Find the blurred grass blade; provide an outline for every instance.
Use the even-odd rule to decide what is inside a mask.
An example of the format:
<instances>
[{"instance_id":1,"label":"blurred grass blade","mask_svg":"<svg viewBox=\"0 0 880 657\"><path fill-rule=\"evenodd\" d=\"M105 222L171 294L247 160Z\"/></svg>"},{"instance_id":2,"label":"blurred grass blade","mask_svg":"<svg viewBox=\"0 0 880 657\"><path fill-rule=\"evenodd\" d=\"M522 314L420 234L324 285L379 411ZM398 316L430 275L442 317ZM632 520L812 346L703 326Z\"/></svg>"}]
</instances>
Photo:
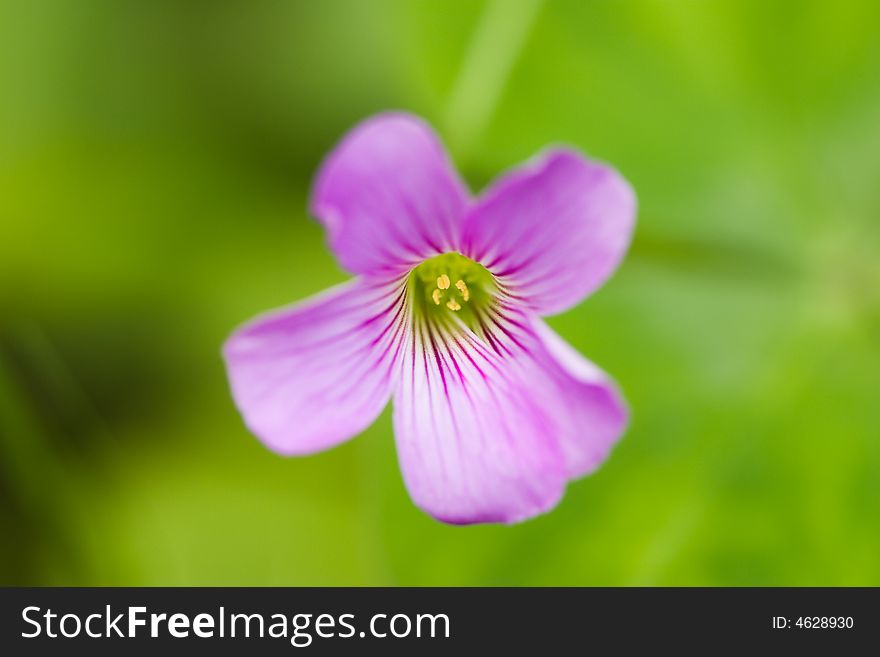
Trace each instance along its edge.
<instances>
[{"instance_id":1,"label":"blurred grass blade","mask_svg":"<svg viewBox=\"0 0 880 657\"><path fill-rule=\"evenodd\" d=\"M541 6L541 0L521 0L517 2L506 0L490 0L476 29L463 61L450 98L447 114L447 133L459 153L465 155L482 133L496 106L512 69L524 45Z\"/></svg>"}]
</instances>

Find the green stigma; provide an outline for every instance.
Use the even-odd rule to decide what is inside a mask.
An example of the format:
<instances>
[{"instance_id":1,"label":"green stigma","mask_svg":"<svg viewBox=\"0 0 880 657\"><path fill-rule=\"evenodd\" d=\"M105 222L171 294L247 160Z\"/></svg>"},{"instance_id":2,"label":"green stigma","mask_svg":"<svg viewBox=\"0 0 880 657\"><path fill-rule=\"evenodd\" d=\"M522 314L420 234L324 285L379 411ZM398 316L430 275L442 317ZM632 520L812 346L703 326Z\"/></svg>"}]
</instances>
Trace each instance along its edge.
<instances>
[{"instance_id":1,"label":"green stigma","mask_svg":"<svg viewBox=\"0 0 880 657\"><path fill-rule=\"evenodd\" d=\"M412 295L413 309L429 322L444 326L453 324L457 318L474 330L480 323L480 318L491 304L497 293L497 286L491 273L479 264L460 254L450 252L431 258L413 269L409 276L409 287Z\"/></svg>"}]
</instances>

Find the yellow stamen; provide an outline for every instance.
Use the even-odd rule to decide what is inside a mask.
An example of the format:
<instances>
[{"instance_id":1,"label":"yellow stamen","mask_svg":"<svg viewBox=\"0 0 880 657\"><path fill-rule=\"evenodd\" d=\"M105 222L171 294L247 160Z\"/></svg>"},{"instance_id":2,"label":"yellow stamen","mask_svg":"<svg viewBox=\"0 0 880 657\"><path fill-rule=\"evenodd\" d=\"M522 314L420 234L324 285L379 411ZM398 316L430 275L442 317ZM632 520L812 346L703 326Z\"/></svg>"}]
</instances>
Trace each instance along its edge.
<instances>
[{"instance_id":1,"label":"yellow stamen","mask_svg":"<svg viewBox=\"0 0 880 657\"><path fill-rule=\"evenodd\" d=\"M450 286L450 279L445 273L437 278L437 287L441 290L447 290Z\"/></svg>"},{"instance_id":2,"label":"yellow stamen","mask_svg":"<svg viewBox=\"0 0 880 657\"><path fill-rule=\"evenodd\" d=\"M446 304L448 308L454 311L458 311L461 307L455 299L450 299Z\"/></svg>"},{"instance_id":3,"label":"yellow stamen","mask_svg":"<svg viewBox=\"0 0 880 657\"><path fill-rule=\"evenodd\" d=\"M466 303L469 299L469 291L464 281L460 279L455 284L456 288L460 291L462 298Z\"/></svg>"},{"instance_id":4,"label":"yellow stamen","mask_svg":"<svg viewBox=\"0 0 880 657\"><path fill-rule=\"evenodd\" d=\"M442 294L442 293L439 289L435 289L432 294L432 298L435 304L435 305L439 305Z\"/></svg>"}]
</instances>

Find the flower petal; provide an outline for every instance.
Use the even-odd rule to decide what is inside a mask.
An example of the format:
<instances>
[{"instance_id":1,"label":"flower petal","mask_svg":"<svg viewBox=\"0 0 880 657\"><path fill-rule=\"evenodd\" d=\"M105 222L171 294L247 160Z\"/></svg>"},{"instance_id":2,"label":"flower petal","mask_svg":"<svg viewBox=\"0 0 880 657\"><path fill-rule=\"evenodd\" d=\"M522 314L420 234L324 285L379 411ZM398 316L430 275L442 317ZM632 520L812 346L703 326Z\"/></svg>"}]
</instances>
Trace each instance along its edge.
<instances>
[{"instance_id":1,"label":"flower petal","mask_svg":"<svg viewBox=\"0 0 880 657\"><path fill-rule=\"evenodd\" d=\"M559 441L564 453L569 478L581 477L595 470L607 457L611 449L625 430L628 420L627 407L616 386L608 376L574 349L539 318L534 318L532 324L536 333L546 350L540 357L544 369L554 384L540 388L548 393L547 404L559 408L555 413L561 418L566 418L559 436ZM551 360L545 360L548 355Z\"/></svg>"},{"instance_id":2,"label":"flower petal","mask_svg":"<svg viewBox=\"0 0 880 657\"><path fill-rule=\"evenodd\" d=\"M285 455L304 454L326 449L352 437L370 425L390 398L392 366L399 353L406 310L404 289L400 283L380 286L355 279L301 303L260 317L240 328L225 343L223 351L234 399L249 429L271 449Z\"/></svg>"},{"instance_id":3,"label":"flower petal","mask_svg":"<svg viewBox=\"0 0 880 657\"><path fill-rule=\"evenodd\" d=\"M468 213L464 225L463 253L483 265L536 312L543 315L559 312L575 304L599 287L617 267L629 245L634 224L636 204L634 194L628 183L612 168L589 160L571 150L555 150L546 154L535 163L507 174L494 184Z\"/></svg>"},{"instance_id":4,"label":"flower petal","mask_svg":"<svg viewBox=\"0 0 880 657\"><path fill-rule=\"evenodd\" d=\"M361 123L348 134L325 161L314 185L311 209L327 228L331 246L343 266L355 273L373 273L410 267L435 254L456 249L460 239L461 222L468 202L468 193L449 161L440 142L429 126L418 118L403 114L383 114Z\"/></svg>"},{"instance_id":5,"label":"flower petal","mask_svg":"<svg viewBox=\"0 0 880 657\"><path fill-rule=\"evenodd\" d=\"M628 422L626 407L612 381L537 318L504 301L485 317L480 333L461 326L453 332L424 324L416 326L414 339L404 348L401 379L394 398L394 420L398 451L405 482L416 504L439 520L460 524L480 522L516 522L548 510L559 501L567 481L593 471L607 456Z\"/></svg>"},{"instance_id":6,"label":"flower petal","mask_svg":"<svg viewBox=\"0 0 880 657\"><path fill-rule=\"evenodd\" d=\"M488 522L514 523L552 508L562 496L566 481L565 460L554 435L552 418L534 401L525 372L514 357L506 361L479 341L474 334L463 328L460 333L453 334L419 325L403 356L401 381L394 398L394 426L401 469L411 497L420 508L441 521L457 524Z\"/></svg>"}]
</instances>

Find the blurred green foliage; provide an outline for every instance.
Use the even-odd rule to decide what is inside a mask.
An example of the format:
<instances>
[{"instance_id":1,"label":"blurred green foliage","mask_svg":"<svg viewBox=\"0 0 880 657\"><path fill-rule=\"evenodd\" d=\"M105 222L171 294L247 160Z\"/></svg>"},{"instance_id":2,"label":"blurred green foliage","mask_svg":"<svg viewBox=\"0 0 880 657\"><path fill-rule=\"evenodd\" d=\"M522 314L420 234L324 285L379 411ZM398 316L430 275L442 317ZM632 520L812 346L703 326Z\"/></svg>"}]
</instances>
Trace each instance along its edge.
<instances>
[{"instance_id":1,"label":"blurred green foliage","mask_svg":"<svg viewBox=\"0 0 880 657\"><path fill-rule=\"evenodd\" d=\"M282 1L0 0L0 584L533 585L880 585L880 39L880 3L865 1L662 0L286 2ZM448 527L412 507L399 475L387 411L362 437L309 459L285 459L270 453L246 432L230 400L218 349L231 328L257 312L296 300L345 279L305 211L310 180L324 153L359 119L388 108L406 108L434 122L473 189L552 142L567 142L617 166L637 189L641 210L634 246L621 271L594 297L551 322L568 340L618 379L633 409L633 425L604 468L572 486L556 511L520 526Z\"/></svg>"}]
</instances>

